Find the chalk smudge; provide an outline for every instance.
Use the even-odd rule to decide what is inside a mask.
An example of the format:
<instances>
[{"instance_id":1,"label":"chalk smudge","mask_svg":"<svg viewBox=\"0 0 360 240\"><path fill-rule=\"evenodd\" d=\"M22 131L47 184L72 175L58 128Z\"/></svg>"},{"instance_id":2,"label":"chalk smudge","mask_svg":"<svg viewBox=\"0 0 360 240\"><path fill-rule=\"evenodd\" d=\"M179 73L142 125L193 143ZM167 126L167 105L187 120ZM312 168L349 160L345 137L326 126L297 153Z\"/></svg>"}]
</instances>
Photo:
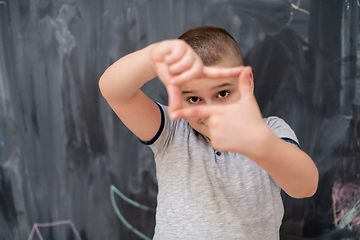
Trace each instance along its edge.
<instances>
[{"instance_id":1,"label":"chalk smudge","mask_svg":"<svg viewBox=\"0 0 360 240\"><path fill-rule=\"evenodd\" d=\"M60 221L48 223L34 223L33 227L29 236L28 240L31 240L33 237L35 230L40 240L44 240L42 237L38 228L41 227L49 227L62 225L69 224L73 231L76 236L77 240L81 240L81 238L74 225L70 220L63 220L65 221Z\"/></svg>"},{"instance_id":2,"label":"chalk smudge","mask_svg":"<svg viewBox=\"0 0 360 240\"><path fill-rule=\"evenodd\" d=\"M0 153L1 151L4 146L5 145L4 140L0 140Z\"/></svg>"}]
</instances>

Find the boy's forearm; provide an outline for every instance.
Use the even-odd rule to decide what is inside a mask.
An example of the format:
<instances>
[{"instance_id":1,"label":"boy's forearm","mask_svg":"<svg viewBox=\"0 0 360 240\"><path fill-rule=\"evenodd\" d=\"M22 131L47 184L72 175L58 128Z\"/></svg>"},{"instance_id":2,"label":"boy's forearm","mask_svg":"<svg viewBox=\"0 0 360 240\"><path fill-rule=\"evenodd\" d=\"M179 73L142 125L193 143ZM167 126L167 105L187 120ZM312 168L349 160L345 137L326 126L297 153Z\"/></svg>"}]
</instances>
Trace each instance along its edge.
<instances>
[{"instance_id":1,"label":"boy's forearm","mask_svg":"<svg viewBox=\"0 0 360 240\"><path fill-rule=\"evenodd\" d=\"M104 97L114 99L114 98L118 101L126 101L132 98L139 89L147 82L156 77L156 72L153 66L150 56L150 51L154 44L152 44L142 49L127 55L118 60L114 63L104 72L99 81L99 86Z\"/></svg>"},{"instance_id":2,"label":"boy's forearm","mask_svg":"<svg viewBox=\"0 0 360 240\"><path fill-rule=\"evenodd\" d=\"M287 142L279 138L269 129L269 130L261 140L263 142L258 145L258 150L247 154L249 158L256 162L260 166L262 167L287 194L295 198L299 198L310 197L316 192L318 183L318 171L312 159L295 145Z\"/></svg>"}]
</instances>

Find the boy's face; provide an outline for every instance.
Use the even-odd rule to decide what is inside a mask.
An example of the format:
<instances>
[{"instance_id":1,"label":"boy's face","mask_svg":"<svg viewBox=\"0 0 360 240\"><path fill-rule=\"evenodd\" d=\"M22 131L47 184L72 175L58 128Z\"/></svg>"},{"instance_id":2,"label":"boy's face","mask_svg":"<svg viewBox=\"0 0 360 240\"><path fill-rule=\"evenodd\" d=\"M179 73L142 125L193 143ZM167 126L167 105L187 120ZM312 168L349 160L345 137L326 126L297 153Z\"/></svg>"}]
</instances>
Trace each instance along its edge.
<instances>
[{"instance_id":1,"label":"boy's face","mask_svg":"<svg viewBox=\"0 0 360 240\"><path fill-rule=\"evenodd\" d=\"M193 106L224 104L234 103L240 98L240 94L238 84L238 77L233 78L215 79L210 79L206 78L187 82L181 86L182 97L181 98L182 107L185 108ZM207 119L199 118L187 118L190 125L197 131L206 136L209 136L209 130L207 126ZM249 77L249 81L253 82L252 77Z\"/></svg>"}]
</instances>

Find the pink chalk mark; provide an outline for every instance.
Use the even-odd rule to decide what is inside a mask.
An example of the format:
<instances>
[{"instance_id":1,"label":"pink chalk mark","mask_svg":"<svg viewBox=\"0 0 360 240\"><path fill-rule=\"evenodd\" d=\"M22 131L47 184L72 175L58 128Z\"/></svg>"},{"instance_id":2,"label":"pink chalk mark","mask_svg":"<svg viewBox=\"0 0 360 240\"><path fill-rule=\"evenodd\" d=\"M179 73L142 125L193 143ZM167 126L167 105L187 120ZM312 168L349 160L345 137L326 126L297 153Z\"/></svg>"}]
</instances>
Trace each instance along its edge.
<instances>
[{"instance_id":1,"label":"pink chalk mark","mask_svg":"<svg viewBox=\"0 0 360 240\"><path fill-rule=\"evenodd\" d=\"M59 221L48 223L34 223L33 227L29 236L28 240L31 240L33 237L35 230L40 240L44 240L38 228L41 227L49 227L61 225L68 224L72 229L78 240L81 240L81 238L74 225L70 220L62 220L64 221Z\"/></svg>"},{"instance_id":2,"label":"pink chalk mark","mask_svg":"<svg viewBox=\"0 0 360 240\"><path fill-rule=\"evenodd\" d=\"M337 223L343 218L345 214L351 210L360 199L360 186L356 184L352 183L347 183L343 184L341 180L339 180L333 184L333 193L332 195L336 210L336 219L334 219L335 223ZM360 228L360 216L355 216L352 220L353 225L357 227L355 228Z\"/></svg>"}]
</instances>

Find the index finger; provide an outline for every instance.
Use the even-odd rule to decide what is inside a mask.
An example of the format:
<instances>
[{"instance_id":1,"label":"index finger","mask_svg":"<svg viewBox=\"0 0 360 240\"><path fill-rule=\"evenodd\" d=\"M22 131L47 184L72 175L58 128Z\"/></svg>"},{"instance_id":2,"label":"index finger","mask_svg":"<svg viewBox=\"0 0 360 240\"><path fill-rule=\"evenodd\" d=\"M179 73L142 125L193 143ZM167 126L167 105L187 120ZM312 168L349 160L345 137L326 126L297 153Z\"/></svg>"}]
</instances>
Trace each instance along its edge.
<instances>
[{"instance_id":1,"label":"index finger","mask_svg":"<svg viewBox=\"0 0 360 240\"><path fill-rule=\"evenodd\" d=\"M238 80L239 84L239 88L240 94L242 97L249 96L253 96L253 90L251 87L251 82L253 81L250 81L252 72L252 68L248 66L244 68L244 70L240 75Z\"/></svg>"},{"instance_id":2,"label":"index finger","mask_svg":"<svg viewBox=\"0 0 360 240\"><path fill-rule=\"evenodd\" d=\"M172 83L177 84L182 84L186 82L187 81L204 78L210 78L214 79L219 78L225 78L238 77L241 73L244 68L244 66L235 67L231 68L207 67L206 66L202 67L201 68L202 61L200 60L195 62L190 70L172 78Z\"/></svg>"},{"instance_id":3,"label":"index finger","mask_svg":"<svg viewBox=\"0 0 360 240\"><path fill-rule=\"evenodd\" d=\"M170 114L170 118L173 120L177 120L183 118L189 118L193 117L202 118L208 118L212 115L214 111L214 107L212 106L195 106L197 107L192 107L182 108L171 113Z\"/></svg>"},{"instance_id":4,"label":"index finger","mask_svg":"<svg viewBox=\"0 0 360 240\"><path fill-rule=\"evenodd\" d=\"M238 67L227 68L211 67L204 67L204 77L213 78L225 78L239 76L242 71L244 68L244 66L240 66Z\"/></svg>"}]
</instances>

